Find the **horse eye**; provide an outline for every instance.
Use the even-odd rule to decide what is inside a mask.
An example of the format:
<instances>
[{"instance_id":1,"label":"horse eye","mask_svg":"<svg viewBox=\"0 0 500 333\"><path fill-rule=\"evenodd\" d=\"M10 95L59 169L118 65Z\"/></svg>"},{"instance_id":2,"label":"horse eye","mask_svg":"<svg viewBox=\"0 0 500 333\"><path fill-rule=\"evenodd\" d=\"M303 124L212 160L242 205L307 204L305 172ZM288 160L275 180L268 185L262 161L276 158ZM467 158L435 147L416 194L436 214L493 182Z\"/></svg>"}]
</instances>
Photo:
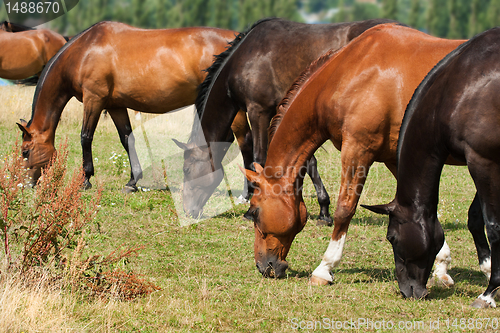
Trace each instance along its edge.
<instances>
[{"instance_id":1,"label":"horse eye","mask_svg":"<svg viewBox=\"0 0 500 333\"><path fill-rule=\"evenodd\" d=\"M395 240L396 238L396 235L392 234L387 234L386 238L392 245Z\"/></svg>"}]
</instances>

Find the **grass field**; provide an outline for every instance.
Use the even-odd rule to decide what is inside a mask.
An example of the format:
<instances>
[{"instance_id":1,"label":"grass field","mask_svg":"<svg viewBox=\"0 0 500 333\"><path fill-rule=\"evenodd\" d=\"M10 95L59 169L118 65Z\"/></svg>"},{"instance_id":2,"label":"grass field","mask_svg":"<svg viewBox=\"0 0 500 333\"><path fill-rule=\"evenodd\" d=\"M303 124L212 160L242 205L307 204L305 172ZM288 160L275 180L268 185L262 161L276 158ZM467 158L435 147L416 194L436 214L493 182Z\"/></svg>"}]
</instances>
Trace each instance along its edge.
<instances>
[{"instance_id":1,"label":"grass field","mask_svg":"<svg viewBox=\"0 0 500 333\"><path fill-rule=\"evenodd\" d=\"M391 246L385 239L387 220L360 208L352 221L342 262L336 271L333 285L325 287L311 287L307 285L310 274L319 263L328 243L332 228L318 227L315 222L319 210L311 182L306 180L305 200L310 216L305 229L297 236L287 257L290 267L286 278L278 280L262 278L255 267L253 256L253 224L241 218L247 207L241 204L219 215L188 226L181 226L171 193L168 189L144 191L127 195L119 192L129 177L129 168L123 166L124 152L110 118L102 118L96 132L93 146L96 174L92 181L104 188L100 212L88 235L86 253L108 253L119 246L146 246L128 265L162 288L145 298L129 301L110 300L105 302L86 298L81 295L51 290L25 290L12 279L4 278L0 289L0 331L25 332L167 332L171 331L192 332L287 332L299 328L322 331L334 331L337 324L347 331L412 331L417 332L492 331L500 318L498 310L473 310L468 306L486 287L487 281L478 268L475 247L466 226L467 210L474 194L474 187L465 167L446 167L442 176L439 215L453 258L450 273L456 284L452 289L431 288L429 299L421 301L405 300L400 296L395 279ZM15 123L19 118L30 119L33 88L0 87L0 155L5 155L20 134ZM72 169L81 163L80 130L82 107L73 99L65 111L57 132L56 144L67 137L70 151L69 162ZM394 196L396 182L382 164L376 164L371 170L361 200L365 204L388 203ZM332 215L339 186L339 153L328 143L317 152L321 175L332 198ZM113 163L118 155L121 163ZM134 120L134 127L141 124ZM145 121L153 116L144 116Z\"/></svg>"}]
</instances>

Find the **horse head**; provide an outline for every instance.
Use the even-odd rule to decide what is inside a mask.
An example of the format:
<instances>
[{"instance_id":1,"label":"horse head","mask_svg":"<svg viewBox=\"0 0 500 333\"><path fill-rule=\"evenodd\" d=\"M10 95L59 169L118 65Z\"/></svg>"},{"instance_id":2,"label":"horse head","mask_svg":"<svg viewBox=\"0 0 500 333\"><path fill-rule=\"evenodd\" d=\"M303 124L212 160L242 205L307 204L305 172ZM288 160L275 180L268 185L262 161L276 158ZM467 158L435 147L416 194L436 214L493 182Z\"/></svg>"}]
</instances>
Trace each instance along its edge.
<instances>
[{"instance_id":1,"label":"horse head","mask_svg":"<svg viewBox=\"0 0 500 333\"><path fill-rule=\"evenodd\" d=\"M257 172L242 169L248 179L255 187L249 211L253 219L255 235L254 248L254 256L257 268L264 277L273 277L278 278L283 277L288 266L286 258L294 238L305 226L307 219L307 211L301 195L300 187L295 180L291 180L290 177L280 172L275 173L268 169L264 169L259 164L253 163Z\"/></svg>"},{"instance_id":2,"label":"horse head","mask_svg":"<svg viewBox=\"0 0 500 333\"><path fill-rule=\"evenodd\" d=\"M20 123L17 123L23 134L23 140L21 148L23 157L25 162L24 166L28 171L28 176L29 176L31 185L35 185L41 175L41 171L50 161L55 152L55 149L53 141L50 137L44 134L40 134L29 128L27 122L21 119Z\"/></svg>"},{"instance_id":3,"label":"horse head","mask_svg":"<svg viewBox=\"0 0 500 333\"><path fill-rule=\"evenodd\" d=\"M388 204L371 206L363 205L361 206L379 214L389 215L389 224L386 238L391 244L393 249L397 279L400 290L405 299L413 297L419 299L426 297L428 293L426 288L426 284L430 274L436 256L444 243L444 233L440 224L436 216L426 216L425 212L420 211L412 208L399 205L396 200Z\"/></svg>"},{"instance_id":4,"label":"horse head","mask_svg":"<svg viewBox=\"0 0 500 333\"><path fill-rule=\"evenodd\" d=\"M210 152L207 146L200 146L192 142L185 144L173 139L177 146L184 150L184 159L183 172L184 176L183 189L183 206L185 213L194 218L197 218L202 215L204 206L212 194L223 178L223 172L222 168L215 169L211 161Z\"/></svg>"}]
</instances>

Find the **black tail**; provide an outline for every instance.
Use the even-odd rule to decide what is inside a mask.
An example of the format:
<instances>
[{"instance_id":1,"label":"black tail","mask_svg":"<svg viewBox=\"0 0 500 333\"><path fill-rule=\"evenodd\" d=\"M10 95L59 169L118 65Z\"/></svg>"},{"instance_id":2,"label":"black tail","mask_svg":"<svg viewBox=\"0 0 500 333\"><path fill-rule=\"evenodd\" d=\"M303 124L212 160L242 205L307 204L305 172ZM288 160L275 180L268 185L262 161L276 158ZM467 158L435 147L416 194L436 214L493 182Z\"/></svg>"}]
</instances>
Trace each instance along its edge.
<instances>
[{"instance_id":1,"label":"black tail","mask_svg":"<svg viewBox=\"0 0 500 333\"><path fill-rule=\"evenodd\" d=\"M36 86L38 82L39 78L37 75L24 79L12 81L17 85L32 86Z\"/></svg>"}]
</instances>

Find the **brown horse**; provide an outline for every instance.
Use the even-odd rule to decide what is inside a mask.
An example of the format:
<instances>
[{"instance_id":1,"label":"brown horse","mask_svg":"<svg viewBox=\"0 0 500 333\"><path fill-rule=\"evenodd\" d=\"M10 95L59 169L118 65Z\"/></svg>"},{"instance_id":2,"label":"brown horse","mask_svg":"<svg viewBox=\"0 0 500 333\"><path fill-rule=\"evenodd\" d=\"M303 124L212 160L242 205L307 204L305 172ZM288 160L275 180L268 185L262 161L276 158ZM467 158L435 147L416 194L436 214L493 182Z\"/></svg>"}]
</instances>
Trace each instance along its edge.
<instances>
[{"instance_id":1,"label":"brown horse","mask_svg":"<svg viewBox=\"0 0 500 333\"><path fill-rule=\"evenodd\" d=\"M396 152L398 135L405 108L415 89L426 74L443 57L463 42L436 38L410 28L394 24L385 24L371 28L338 52L330 51L303 73L280 104L278 113L273 119L270 131L271 142L265 168L257 168L257 173L246 169L246 177L258 187L251 201L251 211L254 217L255 237L254 249L256 265L264 276L282 277L288 265L285 259L295 236L306 224L307 214L301 191L305 164L319 146L329 139L341 153L342 170L340 191L334 216L334 228L328 248L319 267L313 270L311 284L327 284L333 281L332 269L340 262L349 224L354 213L370 166L376 161L384 163L392 173L396 174ZM447 284L454 283L446 273L446 266L450 259L447 245L440 256L436 274Z\"/></svg>"},{"instance_id":2,"label":"brown horse","mask_svg":"<svg viewBox=\"0 0 500 333\"><path fill-rule=\"evenodd\" d=\"M480 205L479 215L484 216L484 223L476 227L486 229L491 247L491 275L486 290L472 303L473 307L482 308L497 307L494 297L500 285L500 137L498 129L500 118L500 97L498 93L500 85L499 55L500 51L500 28L494 28L478 35L452 52L431 71L416 91L407 107L398 144L398 184L395 198L390 204L367 207L377 212L389 214L389 222L387 238L392 244L399 287L403 296L421 298L427 294L426 284L432 264L432 259L443 241L443 231L438 219L437 209L439 198L439 185L442 168L449 156L467 166L477 189L476 199Z\"/></svg>"},{"instance_id":3,"label":"brown horse","mask_svg":"<svg viewBox=\"0 0 500 333\"><path fill-rule=\"evenodd\" d=\"M206 75L203 70L210 66L214 55L223 51L228 43L235 37L236 32L222 29L197 27L191 28L156 30L139 29L120 23L102 22L96 24L70 40L49 63L43 72L35 92L31 121L18 124L23 133L22 151L34 182L38 179L41 170L49 161L55 150L54 145L55 132L62 112L67 102L74 96L83 103L84 112L81 136L83 155L83 164L87 188L91 187L89 179L94 173L91 145L96 127L102 110L106 109L115 123L121 142L128 154L132 171L130 180L123 190L127 192L137 190L136 183L141 176L142 172L134 147L134 142L127 108L144 112L161 114L194 103L197 93L197 88Z\"/></svg>"},{"instance_id":4,"label":"brown horse","mask_svg":"<svg viewBox=\"0 0 500 333\"><path fill-rule=\"evenodd\" d=\"M252 126L252 134L242 152L245 168L252 169L252 161L264 165L266 159L268 143L268 129L271 119L276 113L276 108L297 76L312 62L328 50L341 48L366 30L376 25L394 21L382 19L332 24L305 24L275 18L261 20L257 22L247 31L237 36L228 50L219 55L213 65L208 69L209 73L201 86L196 105L202 131L194 130L188 144L179 145L185 152L183 199L185 210L190 216L197 217L202 213L203 207L222 179L222 172L218 172L226 150L228 140L233 141L232 135L228 135L231 125L239 109L246 111ZM332 222L329 211L330 200L316 168L316 160L313 155L310 161L308 172L315 186L320 207L318 219L331 226ZM247 200L250 196L251 190L247 194Z\"/></svg>"},{"instance_id":5,"label":"brown horse","mask_svg":"<svg viewBox=\"0 0 500 333\"><path fill-rule=\"evenodd\" d=\"M64 37L50 30L45 29L35 30L30 30L15 29L16 25L9 24L2 24L3 29L0 29L0 45L2 46L0 50L0 77L5 79L16 80L25 79L32 76L40 74L43 68L47 63L59 50L66 42Z\"/></svg>"}]
</instances>

